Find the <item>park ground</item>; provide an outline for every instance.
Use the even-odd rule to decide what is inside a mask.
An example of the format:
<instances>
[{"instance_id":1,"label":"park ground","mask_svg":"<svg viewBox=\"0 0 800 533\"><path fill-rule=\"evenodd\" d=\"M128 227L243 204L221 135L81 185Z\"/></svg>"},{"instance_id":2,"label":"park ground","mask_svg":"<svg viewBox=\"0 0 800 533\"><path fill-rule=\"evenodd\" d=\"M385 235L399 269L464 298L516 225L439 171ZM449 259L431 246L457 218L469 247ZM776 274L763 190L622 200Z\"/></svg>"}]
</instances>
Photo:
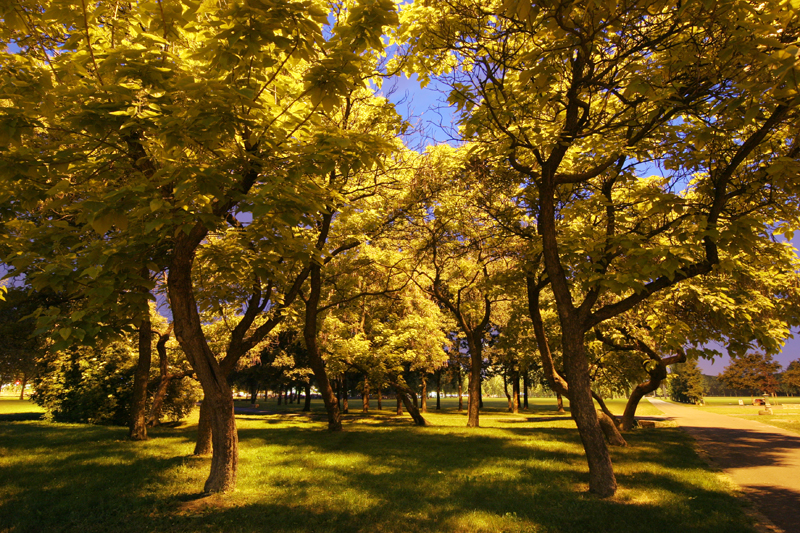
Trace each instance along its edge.
<instances>
[{"instance_id":1,"label":"park ground","mask_svg":"<svg viewBox=\"0 0 800 533\"><path fill-rule=\"evenodd\" d=\"M465 428L466 413L456 411L453 399L443 401L443 411L427 413L433 427L415 428L408 417L393 415L394 401L384 401L384 410L360 414L360 402L353 401L342 433L327 433L321 402L315 402L311 415L300 413L299 406L258 402L270 415L237 415L240 440L239 483L234 493L219 497L199 497L210 459L191 457L197 414L177 426L153 428L149 442L127 442L125 428L52 423L36 420L42 412L29 402L0 397L0 533L61 531L170 532L216 531L327 532L505 531L512 532L750 532L755 531L748 507L733 484L696 455L691 437L674 427L646 428L625 435L631 447L612 449L619 490L614 498L602 500L588 494L587 468L575 427L569 416L556 414L554 399L532 399L530 409L517 415L506 412L506 400L487 399L479 430ZM707 400L705 409L735 410L733 416L751 416L751 408L727 407L734 399ZM765 423L793 424L798 415L776 415ZM644 401L636 415L659 415L659 411ZM622 412L624 400L611 401L611 410Z\"/></svg>"}]
</instances>

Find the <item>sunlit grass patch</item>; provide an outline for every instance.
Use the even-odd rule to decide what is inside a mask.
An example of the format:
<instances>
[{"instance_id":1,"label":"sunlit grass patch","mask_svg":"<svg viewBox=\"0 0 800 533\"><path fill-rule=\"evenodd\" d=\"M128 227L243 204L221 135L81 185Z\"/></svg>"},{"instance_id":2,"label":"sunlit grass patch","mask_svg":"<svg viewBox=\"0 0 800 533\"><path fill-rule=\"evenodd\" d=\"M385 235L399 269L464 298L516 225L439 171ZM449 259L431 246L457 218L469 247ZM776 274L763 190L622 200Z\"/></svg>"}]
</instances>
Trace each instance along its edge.
<instances>
[{"instance_id":1,"label":"sunlit grass patch","mask_svg":"<svg viewBox=\"0 0 800 533\"><path fill-rule=\"evenodd\" d=\"M363 415L351 409L341 433L329 433L324 415L296 416L300 405L281 414L237 416L240 441L238 490L219 499L199 497L210 459L192 457L195 415L186 426L153 428L149 442L127 442L125 428L24 422L0 423L0 531L14 527L13 533L48 531L133 531L408 532L515 531L535 532L640 531L645 523L648 531L753 532L730 486L696 457L685 434L673 429L640 430L625 435L632 447L612 450L620 490L615 497L603 500L587 494L588 476L584 454L571 417L554 416L555 405L540 404L519 416L506 412L501 402L487 402L480 428L465 428L466 417L452 407L426 415L435 426L420 429L388 409Z\"/></svg>"}]
</instances>

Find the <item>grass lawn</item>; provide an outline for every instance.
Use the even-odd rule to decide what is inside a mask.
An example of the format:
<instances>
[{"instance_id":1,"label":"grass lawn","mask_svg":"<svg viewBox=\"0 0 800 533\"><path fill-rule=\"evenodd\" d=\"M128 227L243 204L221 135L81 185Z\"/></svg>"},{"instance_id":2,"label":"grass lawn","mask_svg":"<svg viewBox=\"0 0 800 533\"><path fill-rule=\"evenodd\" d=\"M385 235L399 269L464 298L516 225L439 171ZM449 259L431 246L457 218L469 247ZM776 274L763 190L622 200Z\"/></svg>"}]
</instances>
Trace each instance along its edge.
<instances>
[{"instance_id":1,"label":"grass lawn","mask_svg":"<svg viewBox=\"0 0 800 533\"><path fill-rule=\"evenodd\" d=\"M281 406L281 414L237 416L240 441L240 466L237 492L221 497L197 499L211 460L191 457L197 415L180 426L153 428L148 442L127 442L125 428L19 421L0 421L0 532L183 532L206 531L255 532L469 532L671 532L679 531L733 533L754 531L730 485L695 456L691 440L677 428L640 429L625 435L632 447L612 450L620 490L614 498L602 500L587 494L587 468L578 435L569 416L555 414L555 401L532 399L530 409L517 415L507 413L504 400L487 399L478 430L465 428L466 414L454 409L455 401L447 398L442 411L428 413L432 428L414 428L407 416L393 416L394 401L386 400L382 412L357 413L361 402L352 402L343 433L327 433L321 402L315 401L311 415L299 413L299 405ZM278 409L273 400L260 408ZM20 403L17 408L25 411L32 408Z\"/></svg>"},{"instance_id":2,"label":"grass lawn","mask_svg":"<svg viewBox=\"0 0 800 533\"><path fill-rule=\"evenodd\" d=\"M759 411L765 408L761 406L752 406L752 397L709 397L704 399L705 406L696 406L697 409L720 414L753 420L784 429L800 434L800 397L785 397L771 398L769 402L773 404L773 415L759 415ZM795 408L784 409L781 404L793 405ZM745 403L744 407L737 404L740 399Z\"/></svg>"}]
</instances>

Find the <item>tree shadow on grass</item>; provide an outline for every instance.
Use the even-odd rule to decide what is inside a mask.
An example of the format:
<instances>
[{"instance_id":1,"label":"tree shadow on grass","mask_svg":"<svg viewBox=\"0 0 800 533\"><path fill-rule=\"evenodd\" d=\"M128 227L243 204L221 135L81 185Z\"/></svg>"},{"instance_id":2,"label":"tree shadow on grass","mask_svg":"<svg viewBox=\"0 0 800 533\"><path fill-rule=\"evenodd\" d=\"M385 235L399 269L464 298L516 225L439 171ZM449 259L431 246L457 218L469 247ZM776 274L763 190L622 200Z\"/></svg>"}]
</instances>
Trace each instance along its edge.
<instances>
[{"instance_id":1,"label":"tree shadow on grass","mask_svg":"<svg viewBox=\"0 0 800 533\"><path fill-rule=\"evenodd\" d=\"M636 432L637 447L614 453L625 492L667 494L651 501L602 500L583 493L588 477L577 433L571 428L489 428L483 429L349 426L347 432L329 433L318 424L289 428L250 420L239 432L241 445L239 490L213 504L196 496L208 472L208 459L195 459L174 453L193 441L193 428L175 428L159 432L159 438L142 444L124 441L125 429L37 424L10 424L0 428L0 446L12 453L0 455L0 488L0 529L13 528L14 533L33 531L180 531L303 532L530 531L560 532L611 531L622 533L693 531L705 533L750 532L734 497L653 468L643 471L638 465L659 450L667 468L680 468L681 454L687 453L687 440L676 433Z\"/></svg>"}]
</instances>

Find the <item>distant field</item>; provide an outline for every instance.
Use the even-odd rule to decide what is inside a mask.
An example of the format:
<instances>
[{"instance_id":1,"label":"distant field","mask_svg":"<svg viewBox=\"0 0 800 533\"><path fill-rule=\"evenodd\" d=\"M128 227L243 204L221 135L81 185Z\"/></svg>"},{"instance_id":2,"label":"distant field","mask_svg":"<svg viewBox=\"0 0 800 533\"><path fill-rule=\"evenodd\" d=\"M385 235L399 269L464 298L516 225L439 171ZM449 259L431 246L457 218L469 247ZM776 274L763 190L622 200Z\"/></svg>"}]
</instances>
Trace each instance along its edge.
<instances>
[{"instance_id":1,"label":"distant field","mask_svg":"<svg viewBox=\"0 0 800 533\"><path fill-rule=\"evenodd\" d=\"M33 420L41 418L44 412L42 408L28 400L19 400L18 396L12 397L4 396L0 396L0 421L7 420Z\"/></svg>"},{"instance_id":2,"label":"distant field","mask_svg":"<svg viewBox=\"0 0 800 533\"><path fill-rule=\"evenodd\" d=\"M507 412L503 400L487 399L479 428L465 428L466 414L455 409L457 404L446 400L443 411L427 413L433 427L416 428L407 416L394 416L394 403L386 400L383 412L360 413L360 402L351 402L351 413L344 416L344 432L328 433L320 401L314 401L311 415L301 413L299 405L282 406L281 414L236 416L240 443L238 488L235 493L210 499L197 499L208 470L209 459L192 457L197 412L182 426L153 428L148 442L128 442L126 428L39 422L0 422L0 530L16 533L61 532L298 532L389 533L444 532L639 533L645 528L648 533L755 533L732 486L694 454L691 439L677 428L641 429L625 435L631 447L611 449L620 490L615 497L603 500L587 495L588 472L580 441L570 416L555 414L555 400L532 399L530 409L516 416ZM7 415L15 407L29 413L30 404L1 401Z\"/></svg>"},{"instance_id":3,"label":"distant field","mask_svg":"<svg viewBox=\"0 0 800 533\"><path fill-rule=\"evenodd\" d=\"M764 410L764 406L752 406L752 397L705 397L705 406L694 406L698 409L709 412L753 420L766 424L782 428L800 434L800 397L780 397L767 399L772 405L773 415L759 415L759 411ZM783 404L796 407L787 409L782 408ZM741 406L737 403L741 399L745 405Z\"/></svg>"}]
</instances>

